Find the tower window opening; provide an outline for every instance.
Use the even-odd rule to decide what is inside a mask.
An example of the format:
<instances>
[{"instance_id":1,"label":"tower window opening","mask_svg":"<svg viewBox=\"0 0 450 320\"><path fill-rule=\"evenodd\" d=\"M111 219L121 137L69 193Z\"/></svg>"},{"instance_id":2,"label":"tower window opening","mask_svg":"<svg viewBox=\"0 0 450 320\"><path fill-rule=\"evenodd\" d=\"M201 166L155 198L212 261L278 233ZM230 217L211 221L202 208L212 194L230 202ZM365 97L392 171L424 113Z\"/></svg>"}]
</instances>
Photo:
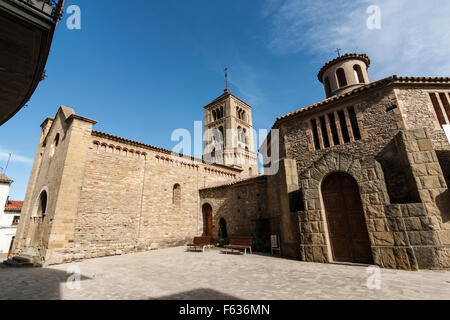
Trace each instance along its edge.
<instances>
[{"instance_id":1,"label":"tower window opening","mask_svg":"<svg viewBox=\"0 0 450 320\"><path fill-rule=\"evenodd\" d=\"M364 83L364 79L361 67L358 65L354 65L353 70L354 68L355 77L358 83Z\"/></svg>"},{"instance_id":2,"label":"tower window opening","mask_svg":"<svg viewBox=\"0 0 450 320\"><path fill-rule=\"evenodd\" d=\"M336 74L338 81L339 87L343 87L347 86L347 82L345 72L343 68L339 68L338 70L337 68Z\"/></svg>"}]
</instances>

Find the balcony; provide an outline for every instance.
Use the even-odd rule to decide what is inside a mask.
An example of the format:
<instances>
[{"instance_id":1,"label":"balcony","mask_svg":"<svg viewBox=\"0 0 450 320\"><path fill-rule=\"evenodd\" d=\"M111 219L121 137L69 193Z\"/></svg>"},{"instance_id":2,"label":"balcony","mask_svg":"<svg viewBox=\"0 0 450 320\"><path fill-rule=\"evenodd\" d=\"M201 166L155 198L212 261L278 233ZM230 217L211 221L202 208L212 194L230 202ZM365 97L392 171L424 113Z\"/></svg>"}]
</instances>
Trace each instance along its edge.
<instances>
[{"instance_id":1,"label":"balcony","mask_svg":"<svg viewBox=\"0 0 450 320\"><path fill-rule=\"evenodd\" d=\"M0 126L13 116L28 102L42 78L47 59L49 54L54 32L63 10L64 0L0 0Z\"/></svg>"}]
</instances>

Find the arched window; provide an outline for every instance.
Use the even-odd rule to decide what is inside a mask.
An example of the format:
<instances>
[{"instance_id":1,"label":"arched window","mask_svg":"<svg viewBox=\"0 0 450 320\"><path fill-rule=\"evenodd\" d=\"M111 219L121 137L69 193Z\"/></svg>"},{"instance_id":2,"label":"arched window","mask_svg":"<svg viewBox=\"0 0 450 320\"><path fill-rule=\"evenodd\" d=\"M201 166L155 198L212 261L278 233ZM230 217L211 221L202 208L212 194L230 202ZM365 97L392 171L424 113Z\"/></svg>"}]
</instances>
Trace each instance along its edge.
<instances>
[{"instance_id":1,"label":"arched window","mask_svg":"<svg viewBox=\"0 0 450 320\"><path fill-rule=\"evenodd\" d=\"M39 201L38 205L37 214L38 217L44 217L46 216L47 208L47 202L48 196L47 198L47 193L44 189L40 195L39 197Z\"/></svg>"},{"instance_id":2,"label":"arched window","mask_svg":"<svg viewBox=\"0 0 450 320\"><path fill-rule=\"evenodd\" d=\"M331 86L330 82L329 77L326 77L325 79L325 83L326 95L328 98L331 94Z\"/></svg>"},{"instance_id":3,"label":"arched window","mask_svg":"<svg viewBox=\"0 0 450 320\"><path fill-rule=\"evenodd\" d=\"M173 204L176 205L180 205L181 203L181 188L180 184L175 184L173 188Z\"/></svg>"},{"instance_id":4,"label":"arched window","mask_svg":"<svg viewBox=\"0 0 450 320\"><path fill-rule=\"evenodd\" d=\"M212 112L213 120L216 121L217 119L216 112L214 109Z\"/></svg>"},{"instance_id":5,"label":"arched window","mask_svg":"<svg viewBox=\"0 0 450 320\"><path fill-rule=\"evenodd\" d=\"M362 71L360 66L358 65L354 65L353 70L354 68L355 77L358 83L364 83L364 79Z\"/></svg>"},{"instance_id":6,"label":"arched window","mask_svg":"<svg viewBox=\"0 0 450 320\"><path fill-rule=\"evenodd\" d=\"M225 135L223 126L220 126L219 128L220 136L219 138L221 142L225 141Z\"/></svg>"},{"instance_id":7,"label":"arched window","mask_svg":"<svg viewBox=\"0 0 450 320\"><path fill-rule=\"evenodd\" d=\"M343 68L338 68L340 69L337 69L336 73L339 85L339 87L343 87L347 86L347 82L344 70Z\"/></svg>"},{"instance_id":8,"label":"arched window","mask_svg":"<svg viewBox=\"0 0 450 320\"><path fill-rule=\"evenodd\" d=\"M241 142L245 142L245 134L244 130L240 127L238 127L238 141Z\"/></svg>"}]
</instances>

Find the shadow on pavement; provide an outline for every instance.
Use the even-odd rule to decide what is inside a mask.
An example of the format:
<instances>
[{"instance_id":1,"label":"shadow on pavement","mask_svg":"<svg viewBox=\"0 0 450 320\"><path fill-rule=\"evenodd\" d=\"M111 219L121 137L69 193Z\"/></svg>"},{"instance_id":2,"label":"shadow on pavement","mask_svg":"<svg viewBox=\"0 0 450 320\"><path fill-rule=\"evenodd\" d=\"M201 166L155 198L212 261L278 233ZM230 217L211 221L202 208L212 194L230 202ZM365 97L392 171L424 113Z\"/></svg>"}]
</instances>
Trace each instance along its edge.
<instances>
[{"instance_id":1,"label":"shadow on pavement","mask_svg":"<svg viewBox=\"0 0 450 320\"><path fill-rule=\"evenodd\" d=\"M241 300L238 298L212 289L206 288L201 288L199 289L192 290L170 295L152 299L154 300Z\"/></svg>"},{"instance_id":2,"label":"shadow on pavement","mask_svg":"<svg viewBox=\"0 0 450 320\"><path fill-rule=\"evenodd\" d=\"M13 268L0 265L0 300L57 300L62 298L60 287L67 284L69 277L74 280L74 276L64 271L46 268ZM82 275L79 277L80 281L91 279Z\"/></svg>"}]
</instances>

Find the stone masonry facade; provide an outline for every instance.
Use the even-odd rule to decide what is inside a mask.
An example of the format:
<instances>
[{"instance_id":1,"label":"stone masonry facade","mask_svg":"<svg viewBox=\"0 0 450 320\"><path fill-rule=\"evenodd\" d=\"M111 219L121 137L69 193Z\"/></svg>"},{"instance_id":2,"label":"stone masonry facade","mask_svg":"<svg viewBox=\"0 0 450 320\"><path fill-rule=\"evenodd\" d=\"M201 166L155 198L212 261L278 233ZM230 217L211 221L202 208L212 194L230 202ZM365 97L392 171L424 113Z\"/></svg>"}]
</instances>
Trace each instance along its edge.
<instances>
[{"instance_id":1,"label":"stone masonry facade","mask_svg":"<svg viewBox=\"0 0 450 320\"><path fill-rule=\"evenodd\" d=\"M372 263L382 267L408 270L450 268L450 196L449 192L450 146L443 127L450 124L450 78L405 78L394 76L371 83L367 72L371 60L365 55L347 54L327 63L318 75L324 85L327 99L279 117L273 126L279 133L279 158L271 159L271 132L260 150L268 163L277 165L278 171L259 176L254 164L239 166L208 164L200 159L173 154L167 150L93 130L94 121L76 115L71 108L61 107L55 117L44 120L14 248L14 255L33 255L42 266L88 258L148 250L158 247L183 245L195 236L207 234L204 207L212 210L212 239L218 241L218 226L221 219L226 221L229 236L255 236L262 221L268 233L280 236L282 256L313 262L357 262ZM232 129L237 126L251 130L251 109L231 103L241 100L226 91L220 97L205 107L205 128ZM231 157L240 154L255 156L247 143L254 139L250 137L230 138L232 148L225 149Z\"/></svg>"}]
</instances>

